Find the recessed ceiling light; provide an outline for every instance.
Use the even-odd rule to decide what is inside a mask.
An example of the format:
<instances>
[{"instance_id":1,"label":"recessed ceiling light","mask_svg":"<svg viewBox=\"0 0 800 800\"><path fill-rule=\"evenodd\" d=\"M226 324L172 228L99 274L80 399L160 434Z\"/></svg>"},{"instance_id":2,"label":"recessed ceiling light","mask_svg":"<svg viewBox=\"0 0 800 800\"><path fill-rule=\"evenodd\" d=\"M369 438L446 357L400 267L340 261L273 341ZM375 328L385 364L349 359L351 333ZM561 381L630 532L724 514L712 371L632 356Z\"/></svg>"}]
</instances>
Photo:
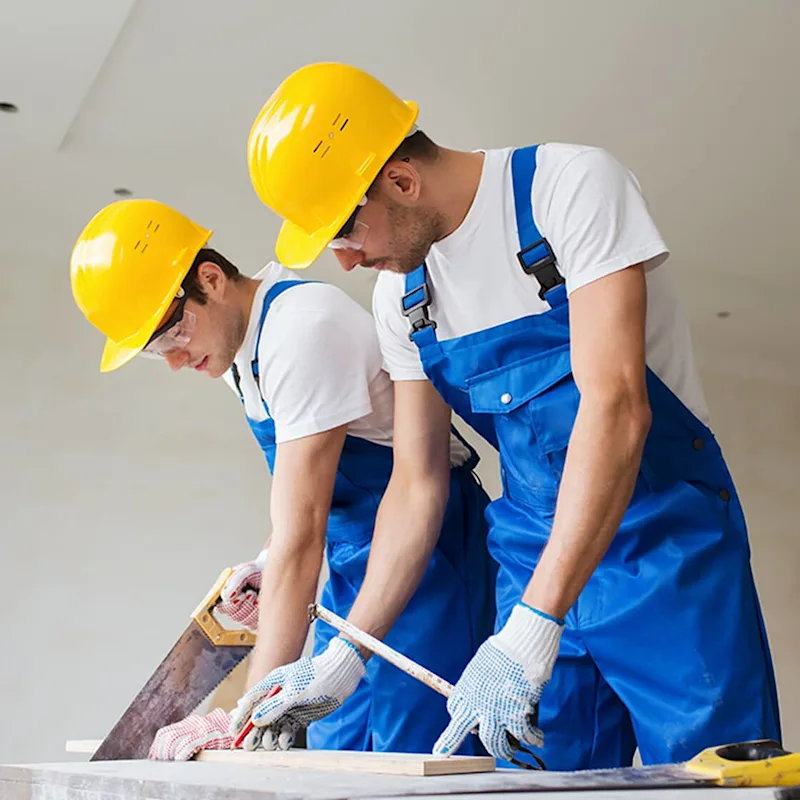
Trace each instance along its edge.
<instances>
[{"instance_id":1,"label":"recessed ceiling light","mask_svg":"<svg viewBox=\"0 0 800 800\"><path fill-rule=\"evenodd\" d=\"M717 312L717 317L720 318L725 318L730 317L731 313L730 311L721 311Z\"/></svg>"},{"instance_id":2,"label":"recessed ceiling light","mask_svg":"<svg viewBox=\"0 0 800 800\"><path fill-rule=\"evenodd\" d=\"M127 188L123 187L118 187L113 190L114 194L120 197L130 197L133 195L133 191Z\"/></svg>"},{"instance_id":3,"label":"recessed ceiling light","mask_svg":"<svg viewBox=\"0 0 800 800\"><path fill-rule=\"evenodd\" d=\"M9 102L0 102L0 111L8 113L15 113L18 111L18 107L14 104Z\"/></svg>"}]
</instances>

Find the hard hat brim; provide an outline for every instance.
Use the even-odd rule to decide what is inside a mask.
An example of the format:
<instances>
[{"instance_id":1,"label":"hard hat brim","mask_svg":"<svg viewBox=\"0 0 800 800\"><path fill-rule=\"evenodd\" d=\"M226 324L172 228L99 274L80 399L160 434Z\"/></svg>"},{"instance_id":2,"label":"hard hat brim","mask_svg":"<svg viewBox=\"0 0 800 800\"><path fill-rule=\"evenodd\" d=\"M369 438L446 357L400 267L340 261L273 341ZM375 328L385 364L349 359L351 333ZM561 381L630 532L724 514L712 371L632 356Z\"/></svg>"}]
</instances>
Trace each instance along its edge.
<instances>
[{"instance_id":1,"label":"hard hat brim","mask_svg":"<svg viewBox=\"0 0 800 800\"><path fill-rule=\"evenodd\" d=\"M284 220L275 247L276 255L280 263L289 269L304 269L310 266L321 254L336 235L338 228L334 227L324 230L313 236L309 236L303 229L291 222Z\"/></svg>"},{"instance_id":2,"label":"hard hat brim","mask_svg":"<svg viewBox=\"0 0 800 800\"><path fill-rule=\"evenodd\" d=\"M140 346L130 347L123 344L117 343L107 338L101 359L100 370L103 373L111 372L125 365L141 352L146 342Z\"/></svg>"}]
</instances>

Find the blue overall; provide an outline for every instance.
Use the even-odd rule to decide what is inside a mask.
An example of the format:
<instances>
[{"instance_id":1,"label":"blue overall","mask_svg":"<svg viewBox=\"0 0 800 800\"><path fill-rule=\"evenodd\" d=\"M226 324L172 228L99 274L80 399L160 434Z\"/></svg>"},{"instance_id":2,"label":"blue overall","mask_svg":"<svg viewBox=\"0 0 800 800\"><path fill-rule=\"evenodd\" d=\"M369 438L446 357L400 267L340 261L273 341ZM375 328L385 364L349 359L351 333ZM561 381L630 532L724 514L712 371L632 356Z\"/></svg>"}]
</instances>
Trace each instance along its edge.
<instances>
[{"instance_id":1,"label":"blue overall","mask_svg":"<svg viewBox=\"0 0 800 800\"><path fill-rule=\"evenodd\" d=\"M743 513L723 456L712 432L648 369L647 380L652 422L632 500L610 548L569 613L553 675L542 696L538 717L546 738L542 756L550 769L603 768L630 764L637 744L644 763L684 760L709 745L781 735L771 659L750 566L750 555ZM566 289L552 250L535 226L531 204L537 147L515 150L511 168L522 269L538 280L550 310L441 342L429 314L430 296L425 264L407 276L402 312L408 316L426 375L452 408L499 450L503 494L488 509L490 551L498 562L496 630L503 625L523 593L549 535L568 443L581 398L571 371L569 313ZM515 255L498 252L499 260Z\"/></svg>"},{"instance_id":2,"label":"blue overall","mask_svg":"<svg viewBox=\"0 0 800 800\"><path fill-rule=\"evenodd\" d=\"M483 640L491 633L495 615L494 592L497 567L489 555L486 543L487 526L483 515L489 499L472 473L477 457L471 447L469 463L451 470L450 493L440 538L418 589L385 640L389 645L453 683ZM366 678L341 708L307 728L307 743L309 748L364 751L429 752L449 720L445 698L376 656L368 662ZM347 616L364 578L378 506L389 481L393 463L393 449L348 434L339 460L327 530L326 553L330 576L322 591L321 604L343 617ZM268 416L264 421L247 420L273 471L276 451L275 426L259 388L258 344L271 303L286 290L304 285L304 281L279 281L268 290L264 300L249 379L254 380ZM336 631L324 622L315 622L314 654L322 652ZM460 753L483 754L478 738L472 736ZM232 371L237 388L242 380L235 364Z\"/></svg>"}]
</instances>

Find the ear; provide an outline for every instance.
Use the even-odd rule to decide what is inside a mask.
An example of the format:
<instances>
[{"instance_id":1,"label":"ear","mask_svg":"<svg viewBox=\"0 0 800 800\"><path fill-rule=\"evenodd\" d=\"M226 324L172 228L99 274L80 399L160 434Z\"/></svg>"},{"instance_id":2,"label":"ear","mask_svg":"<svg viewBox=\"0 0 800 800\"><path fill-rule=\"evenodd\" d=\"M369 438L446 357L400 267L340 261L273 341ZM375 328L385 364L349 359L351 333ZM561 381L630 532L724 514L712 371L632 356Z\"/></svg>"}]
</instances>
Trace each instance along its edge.
<instances>
[{"instance_id":1,"label":"ear","mask_svg":"<svg viewBox=\"0 0 800 800\"><path fill-rule=\"evenodd\" d=\"M383 189L397 202L408 204L417 202L421 194L422 180L419 171L409 162L405 160L390 161L384 168L382 173Z\"/></svg>"},{"instance_id":2,"label":"ear","mask_svg":"<svg viewBox=\"0 0 800 800\"><path fill-rule=\"evenodd\" d=\"M198 280L204 292L208 297L217 301L221 300L224 295L226 287L226 277L221 268L216 264L209 261L205 261L200 264L197 269Z\"/></svg>"}]
</instances>

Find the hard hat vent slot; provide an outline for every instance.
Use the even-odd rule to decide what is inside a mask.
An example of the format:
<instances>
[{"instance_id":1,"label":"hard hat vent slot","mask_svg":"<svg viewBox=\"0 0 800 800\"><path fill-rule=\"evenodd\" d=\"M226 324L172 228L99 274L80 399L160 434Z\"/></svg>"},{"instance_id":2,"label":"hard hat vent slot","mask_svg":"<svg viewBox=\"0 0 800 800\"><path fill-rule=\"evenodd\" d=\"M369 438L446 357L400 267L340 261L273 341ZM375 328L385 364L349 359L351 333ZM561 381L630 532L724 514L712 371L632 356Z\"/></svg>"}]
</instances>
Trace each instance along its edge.
<instances>
[{"instance_id":1,"label":"hard hat vent slot","mask_svg":"<svg viewBox=\"0 0 800 800\"><path fill-rule=\"evenodd\" d=\"M324 158L324 157L330 149L332 145L328 144L323 151L319 154L320 158ZM323 140L320 140L314 149L313 153L317 154L323 144Z\"/></svg>"},{"instance_id":2,"label":"hard hat vent slot","mask_svg":"<svg viewBox=\"0 0 800 800\"><path fill-rule=\"evenodd\" d=\"M146 239L158 232L160 224L151 219L148 223L144 237ZM133 248L134 250L140 252L140 254L144 254L148 246L149 242L145 241L143 246L139 249L143 239L139 238ZM154 223L156 227L153 227Z\"/></svg>"},{"instance_id":3,"label":"hard hat vent slot","mask_svg":"<svg viewBox=\"0 0 800 800\"><path fill-rule=\"evenodd\" d=\"M322 151L321 149L326 140L320 139L312 151L315 154L319 153L319 158L324 158L325 156L331 148L330 142ZM339 126L339 123L343 115L338 113L332 123L332 127L334 128L338 127L339 132L343 132L349 122L349 118L345 118ZM333 140L335 135L333 131L329 131L326 137L330 140Z\"/></svg>"}]
</instances>

